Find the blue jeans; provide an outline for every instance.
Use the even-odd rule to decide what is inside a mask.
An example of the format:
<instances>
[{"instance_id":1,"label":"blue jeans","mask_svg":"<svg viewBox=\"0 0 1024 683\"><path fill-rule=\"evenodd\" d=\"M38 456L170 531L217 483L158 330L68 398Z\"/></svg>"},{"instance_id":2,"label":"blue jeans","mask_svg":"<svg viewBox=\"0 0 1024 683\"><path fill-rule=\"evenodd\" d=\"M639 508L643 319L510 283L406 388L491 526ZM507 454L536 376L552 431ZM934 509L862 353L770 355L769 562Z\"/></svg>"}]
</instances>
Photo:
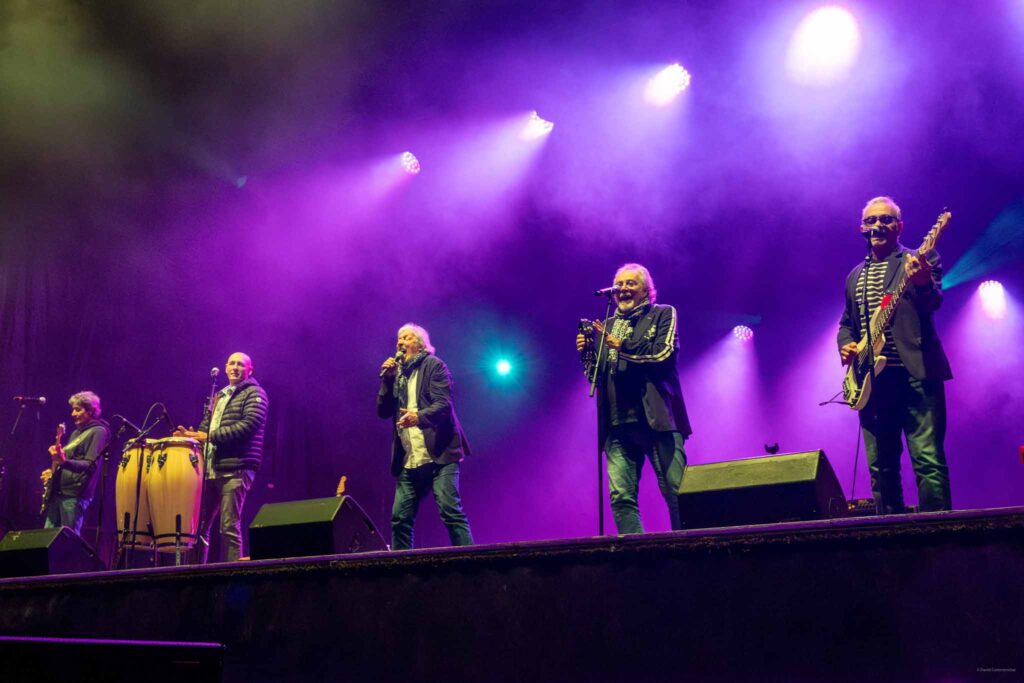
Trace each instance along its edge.
<instances>
[{"instance_id":1,"label":"blue jeans","mask_svg":"<svg viewBox=\"0 0 1024 683\"><path fill-rule=\"evenodd\" d=\"M655 432L645 424L636 423L611 427L605 445L611 505L616 526L619 534L644 533L638 506L639 484L645 457L649 457L657 479L658 485L668 507L672 530L681 529L677 492L682 479L686 461L682 435L678 432Z\"/></svg>"},{"instance_id":2,"label":"blue jeans","mask_svg":"<svg viewBox=\"0 0 1024 683\"><path fill-rule=\"evenodd\" d=\"M422 499L432 490L442 521L446 527L453 546L472 545L473 540L468 520L463 510L458 487L459 473L459 463L450 463L445 465L429 464L412 469L403 469L397 478L391 523L392 533L392 549L409 549L413 547L415 517Z\"/></svg>"},{"instance_id":3,"label":"blue jeans","mask_svg":"<svg viewBox=\"0 0 1024 683\"><path fill-rule=\"evenodd\" d=\"M915 378L903 367L887 368L875 378L869 403L860 414L873 495L879 514L897 514L905 512L901 474L902 438L905 434L918 489L920 511L951 510L951 495L944 445L947 418L944 385L941 381L923 381Z\"/></svg>"},{"instance_id":4,"label":"blue jeans","mask_svg":"<svg viewBox=\"0 0 1024 683\"><path fill-rule=\"evenodd\" d=\"M240 519L245 498L253 483L255 472L251 470L243 470L236 472L218 473L212 478L205 481L205 487L203 498L199 546L199 562L205 564L208 558L209 540L214 518L219 514L220 561L237 561L242 555L242 536Z\"/></svg>"},{"instance_id":5,"label":"blue jeans","mask_svg":"<svg viewBox=\"0 0 1024 683\"><path fill-rule=\"evenodd\" d=\"M54 528L62 526L71 528L76 534L80 532L86 511L91 501L84 501L75 497L66 497L55 493L50 499L47 510L44 528Z\"/></svg>"}]
</instances>

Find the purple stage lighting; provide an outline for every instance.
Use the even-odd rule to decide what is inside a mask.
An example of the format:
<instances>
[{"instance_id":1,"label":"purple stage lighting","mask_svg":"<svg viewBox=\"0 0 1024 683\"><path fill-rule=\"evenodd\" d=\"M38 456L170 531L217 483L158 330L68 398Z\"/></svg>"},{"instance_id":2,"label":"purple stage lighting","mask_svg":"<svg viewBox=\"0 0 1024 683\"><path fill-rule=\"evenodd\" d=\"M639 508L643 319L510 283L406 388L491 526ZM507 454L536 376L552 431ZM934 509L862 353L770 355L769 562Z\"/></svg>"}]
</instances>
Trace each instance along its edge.
<instances>
[{"instance_id":1,"label":"purple stage lighting","mask_svg":"<svg viewBox=\"0 0 1024 683\"><path fill-rule=\"evenodd\" d=\"M991 319L1001 319L1005 317L1007 309L1007 303L1004 288L1000 282L993 280L989 280L981 283L978 290L982 308L986 314Z\"/></svg>"},{"instance_id":2,"label":"purple stage lighting","mask_svg":"<svg viewBox=\"0 0 1024 683\"><path fill-rule=\"evenodd\" d=\"M406 173L411 175L415 175L419 173L421 169L420 163L417 158L413 153L406 151L401 156L401 164Z\"/></svg>"},{"instance_id":3,"label":"purple stage lighting","mask_svg":"<svg viewBox=\"0 0 1024 683\"><path fill-rule=\"evenodd\" d=\"M845 9L833 5L819 8L805 17L798 26L790 44L787 57L787 70L792 80L805 85L823 85L833 82L843 75L853 63L858 55L860 44L860 33L856 19Z\"/></svg>"},{"instance_id":4,"label":"purple stage lighting","mask_svg":"<svg viewBox=\"0 0 1024 683\"><path fill-rule=\"evenodd\" d=\"M554 123L541 118L535 110L530 115L529 119L522 131L521 136L523 140L531 140L540 138L550 133L554 127Z\"/></svg>"},{"instance_id":5,"label":"purple stage lighting","mask_svg":"<svg viewBox=\"0 0 1024 683\"><path fill-rule=\"evenodd\" d=\"M645 100L650 104L657 106L665 106L672 101L690 85L691 79L689 72L679 64L672 64L662 70L648 81L644 94Z\"/></svg>"},{"instance_id":6,"label":"purple stage lighting","mask_svg":"<svg viewBox=\"0 0 1024 683\"><path fill-rule=\"evenodd\" d=\"M742 342L748 342L752 340L754 333L750 327L743 325L736 325L732 331L733 335Z\"/></svg>"}]
</instances>

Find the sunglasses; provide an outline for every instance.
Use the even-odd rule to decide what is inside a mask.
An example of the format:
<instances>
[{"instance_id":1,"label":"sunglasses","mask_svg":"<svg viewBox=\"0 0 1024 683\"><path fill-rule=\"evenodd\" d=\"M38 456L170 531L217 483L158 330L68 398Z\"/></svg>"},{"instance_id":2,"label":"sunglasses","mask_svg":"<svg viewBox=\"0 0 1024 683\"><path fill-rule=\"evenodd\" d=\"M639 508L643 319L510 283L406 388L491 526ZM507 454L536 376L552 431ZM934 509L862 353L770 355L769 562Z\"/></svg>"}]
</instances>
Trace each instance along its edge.
<instances>
[{"instance_id":1,"label":"sunglasses","mask_svg":"<svg viewBox=\"0 0 1024 683\"><path fill-rule=\"evenodd\" d=\"M879 215L877 216L868 216L863 218L862 223L867 226L872 226L878 223L886 226L896 222L900 219L891 215Z\"/></svg>"}]
</instances>

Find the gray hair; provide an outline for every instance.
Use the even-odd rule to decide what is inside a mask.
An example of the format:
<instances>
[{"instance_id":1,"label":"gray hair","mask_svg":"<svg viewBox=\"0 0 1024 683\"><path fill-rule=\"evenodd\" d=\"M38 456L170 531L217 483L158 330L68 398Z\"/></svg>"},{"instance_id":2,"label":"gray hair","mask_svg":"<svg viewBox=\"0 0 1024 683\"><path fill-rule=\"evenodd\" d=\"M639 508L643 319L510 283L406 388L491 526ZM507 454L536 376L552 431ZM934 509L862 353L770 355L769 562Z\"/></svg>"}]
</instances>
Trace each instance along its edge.
<instances>
[{"instance_id":1,"label":"gray hair","mask_svg":"<svg viewBox=\"0 0 1024 683\"><path fill-rule=\"evenodd\" d=\"M435 347L431 344L428 331L423 327L411 322L408 322L400 327L397 333L399 337L405 331L409 331L413 333L425 351L431 354L435 354Z\"/></svg>"},{"instance_id":2,"label":"gray hair","mask_svg":"<svg viewBox=\"0 0 1024 683\"><path fill-rule=\"evenodd\" d=\"M866 209L873 204L878 203L885 203L889 205L894 209L897 219L901 221L901 210L892 197L888 196L879 196L869 200L863 208Z\"/></svg>"},{"instance_id":3,"label":"gray hair","mask_svg":"<svg viewBox=\"0 0 1024 683\"><path fill-rule=\"evenodd\" d=\"M84 390L73 394L68 401L69 405L73 407L81 407L93 418L99 418L101 414L101 409L100 398L95 392Z\"/></svg>"},{"instance_id":4,"label":"gray hair","mask_svg":"<svg viewBox=\"0 0 1024 683\"><path fill-rule=\"evenodd\" d=\"M649 301L652 304L656 303L657 291L650 273L646 267L637 263L626 263L619 267L614 275L616 280L619 274L625 271L633 271L638 273L647 292Z\"/></svg>"}]
</instances>

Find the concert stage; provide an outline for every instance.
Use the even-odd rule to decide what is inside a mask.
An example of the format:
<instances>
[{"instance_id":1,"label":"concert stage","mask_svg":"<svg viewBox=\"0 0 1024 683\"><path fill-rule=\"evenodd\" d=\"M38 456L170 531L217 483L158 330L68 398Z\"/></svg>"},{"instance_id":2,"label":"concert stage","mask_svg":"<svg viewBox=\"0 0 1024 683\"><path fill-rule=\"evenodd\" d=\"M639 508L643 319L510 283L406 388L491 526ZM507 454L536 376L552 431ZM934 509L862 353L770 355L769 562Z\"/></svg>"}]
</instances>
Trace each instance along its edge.
<instances>
[{"instance_id":1,"label":"concert stage","mask_svg":"<svg viewBox=\"0 0 1024 683\"><path fill-rule=\"evenodd\" d=\"M224 643L224 681L342 680L367 681L974 681L1019 680L1022 676L1024 508L999 509L752 526L623 537L589 538L188 567L151 569L0 581L0 635ZM74 663L58 656L20 670L46 674L48 666L66 670ZM7 659L0 666L5 682L16 663Z\"/></svg>"}]
</instances>

